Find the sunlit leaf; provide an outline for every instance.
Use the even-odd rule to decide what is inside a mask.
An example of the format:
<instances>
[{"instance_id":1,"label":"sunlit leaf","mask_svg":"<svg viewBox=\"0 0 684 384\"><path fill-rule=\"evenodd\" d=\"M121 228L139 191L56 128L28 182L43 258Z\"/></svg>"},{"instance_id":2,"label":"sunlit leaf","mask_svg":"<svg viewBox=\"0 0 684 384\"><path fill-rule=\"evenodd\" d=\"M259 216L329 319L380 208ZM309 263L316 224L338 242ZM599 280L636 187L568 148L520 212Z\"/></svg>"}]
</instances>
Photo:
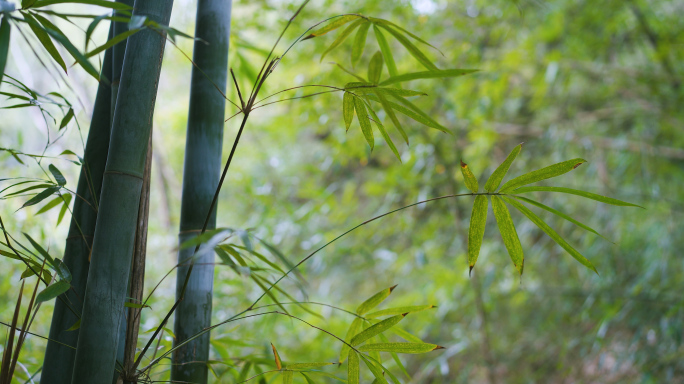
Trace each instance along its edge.
<instances>
[{"instance_id":1,"label":"sunlit leaf","mask_svg":"<svg viewBox=\"0 0 684 384\"><path fill-rule=\"evenodd\" d=\"M351 61L352 67L355 67L363 53L366 43L368 31L370 26L370 22L366 22L361 24L355 36L351 52Z\"/></svg>"},{"instance_id":2,"label":"sunlit leaf","mask_svg":"<svg viewBox=\"0 0 684 384\"><path fill-rule=\"evenodd\" d=\"M383 56L384 62L386 63L390 77L395 76L398 74L395 61L393 56L389 45L384 35L378 27L374 23L373 27L375 36Z\"/></svg>"},{"instance_id":3,"label":"sunlit leaf","mask_svg":"<svg viewBox=\"0 0 684 384\"><path fill-rule=\"evenodd\" d=\"M394 352L390 352L390 354L392 358L395 362L397 366L401 369L405 376L411 380L411 376L405 367L398 355ZM378 336L382 342L383 343L390 343L389 339L383 334L382 333Z\"/></svg>"},{"instance_id":4,"label":"sunlit leaf","mask_svg":"<svg viewBox=\"0 0 684 384\"><path fill-rule=\"evenodd\" d=\"M315 362L313 363L296 363L285 366L286 369L290 369L294 370L301 369L308 369L321 367L323 366L334 365L337 363L327 362Z\"/></svg>"},{"instance_id":5,"label":"sunlit leaf","mask_svg":"<svg viewBox=\"0 0 684 384\"><path fill-rule=\"evenodd\" d=\"M370 298L366 300L357 308L356 313L362 315L366 313L370 310L374 308L385 300L390 295L397 285L384 289L370 297Z\"/></svg>"},{"instance_id":6,"label":"sunlit leaf","mask_svg":"<svg viewBox=\"0 0 684 384\"><path fill-rule=\"evenodd\" d=\"M282 363L279 355L277 351L275 346L271 343L272 350L274 355L274 358L276 366L278 369L282 369Z\"/></svg>"},{"instance_id":7,"label":"sunlit leaf","mask_svg":"<svg viewBox=\"0 0 684 384\"><path fill-rule=\"evenodd\" d=\"M354 97L354 101L357 118L364 136L372 151L374 147L374 138L368 114L366 107L361 99L357 97Z\"/></svg>"},{"instance_id":8,"label":"sunlit leaf","mask_svg":"<svg viewBox=\"0 0 684 384\"><path fill-rule=\"evenodd\" d=\"M386 98L382 93L376 94L378 101L382 104L383 109L394 125L400 133L407 145L409 143L407 134L406 134L393 109L391 105Z\"/></svg>"},{"instance_id":9,"label":"sunlit leaf","mask_svg":"<svg viewBox=\"0 0 684 384\"><path fill-rule=\"evenodd\" d=\"M365 19L361 19L353 22L342 31L333 42L329 48L322 54L320 61L322 61L325 56L331 51L343 43L354 30L366 21Z\"/></svg>"},{"instance_id":10,"label":"sunlit leaf","mask_svg":"<svg viewBox=\"0 0 684 384\"><path fill-rule=\"evenodd\" d=\"M338 63L334 63L336 66L345 72L349 74L357 79L361 82L366 82L366 79L365 79L351 71L352 70L349 70L340 64Z\"/></svg>"},{"instance_id":11,"label":"sunlit leaf","mask_svg":"<svg viewBox=\"0 0 684 384\"><path fill-rule=\"evenodd\" d=\"M394 36L408 51L408 52L428 70L439 70L427 57L424 53L420 50L404 36L401 33L386 25L379 25L384 29Z\"/></svg>"},{"instance_id":12,"label":"sunlit leaf","mask_svg":"<svg viewBox=\"0 0 684 384\"><path fill-rule=\"evenodd\" d=\"M478 192L479 186L478 181L471 170L468 165L461 160L460 165L462 175L463 175L466 186L471 192L476 193Z\"/></svg>"},{"instance_id":13,"label":"sunlit leaf","mask_svg":"<svg viewBox=\"0 0 684 384\"><path fill-rule=\"evenodd\" d=\"M580 165L586 162L586 160L580 158L576 158L559 163L533 171L517 177L505 183L500 189L500 193L506 193L525 185L537 182L543 180L559 176L568 172L576 168Z\"/></svg>"},{"instance_id":14,"label":"sunlit leaf","mask_svg":"<svg viewBox=\"0 0 684 384\"><path fill-rule=\"evenodd\" d=\"M504 196L507 202L512 205L527 217L531 221L541 229L559 245L569 253L573 257L582 264L598 274L596 269L593 264L570 245L549 226L534 213L522 204L515 200Z\"/></svg>"},{"instance_id":15,"label":"sunlit leaf","mask_svg":"<svg viewBox=\"0 0 684 384\"><path fill-rule=\"evenodd\" d=\"M348 92L344 92L343 99L343 116L346 128L347 132L350 127L353 120L354 114L354 96Z\"/></svg>"},{"instance_id":16,"label":"sunlit leaf","mask_svg":"<svg viewBox=\"0 0 684 384\"><path fill-rule=\"evenodd\" d=\"M62 173L52 164L51 163L48 167L49 170L52 174L56 181L58 185L63 186L67 185L66 184L66 180Z\"/></svg>"},{"instance_id":17,"label":"sunlit leaf","mask_svg":"<svg viewBox=\"0 0 684 384\"><path fill-rule=\"evenodd\" d=\"M359 351L366 352L374 351L385 352L392 352L410 354L419 354L428 352L439 349L443 349L443 347L434 344L422 343L377 343L373 344L366 344L358 348Z\"/></svg>"},{"instance_id":18,"label":"sunlit leaf","mask_svg":"<svg viewBox=\"0 0 684 384\"><path fill-rule=\"evenodd\" d=\"M370 361L366 356L362 355L361 356L361 357L366 365L372 373L379 383L381 383L388 384L388 383L383 374L383 370L377 366L374 362Z\"/></svg>"},{"instance_id":19,"label":"sunlit leaf","mask_svg":"<svg viewBox=\"0 0 684 384\"><path fill-rule=\"evenodd\" d=\"M39 293L36 297L36 303L39 303L51 300L62 294L70 289L70 284L63 280L61 280L49 286Z\"/></svg>"},{"instance_id":20,"label":"sunlit leaf","mask_svg":"<svg viewBox=\"0 0 684 384\"><path fill-rule=\"evenodd\" d=\"M434 308L436 307L433 305L423 305L419 306L407 306L391 308L381 310L370 313L364 316L369 319L376 318L386 316L391 316L408 313L418 312Z\"/></svg>"},{"instance_id":21,"label":"sunlit leaf","mask_svg":"<svg viewBox=\"0 0 684 384\"><path fill-rule=\"evenodd\" d=\"M358 345L371 338L389 329L395 325L403 319L407 314L402 314L400 315L394 316L381 321L374 325L364 330L352 338L350 344L354 346Z\"/></svg>"},{"instance_id":22,"label":"sunlit leaf","mask_svg":"<svg viewBox=\"0 0 684 384\"><path fill-rule=\"evenodd\" d=\"M64 204L60 210L58 217L57 225L59 225L63 219L64 216L69 207L72 196L71 194L66 194L68 195L63 195L64 199Z\"/></svg>"},{"instance_id":23,"label":"sunlit leaf","mask_svg":"<svg viewBox=\"0 0 684 384\"><path fill-rule=\"evenodd\" d=\"M348 384L359 384L360 369L359 368L360 363L358 354L354 351L350 349L348 355L348 377L347 375Z\"/></svg>"},{"instance_id":24,"label":"sunlit leaf","mask_svg":"<svg viewBox=\"0 0 684 384\"><path fill-rule=\"evenodd\" d=\"M468 263L470 272L472 271L477 261L483 240L485 229L488 210L488 201L486 197L482 195L478 195L475 199L473 206L469 228L468 241Z\"/></svg>"},{"instance_id":25,"label":"sunlit leaf","mask_svg":"<svg viewBox=\"0 0 684 384\"><path fill-rule=\"evenodd\" d=\"M301 40L306 40L315 37L321 36L338 28L344 25L353 20L360 18L362 16L356 15L344 15L334 19L330 22L322 27L314 31L309 35Z\"/></svg>"},{"instance_id":26,"label":"sunlit leaf","mask_svg":"<svg viewBox=\"0 0 684 384\"><path fill-rule=\"evenodd\" d=\"M391 26L396 29L408 35L419 42L432 48L436 50L443 55L443 54L439 49L434 46L411 32L400 26L388 20L372 18L370 18L374 23L383 24Z\"/></svg>"},{"instance_id":27,"label":"sunlit leaf","mask_svg":"<svg viewBox=\"0 0 684 384\"><path fill-rule=\"evenodd\" d=\"M445 70L436 70L417 72L398 75L391 75L391 77L381 82L380 85L387 85L402 82L420 79L445 78L456 77L480 71L475 69L447 69Z\"/></svg>"},{"instance_id":28,"label":"sunlit leaf","mask_svg":"<svg viewBox=\"0 0 684 384\"><path fill-rule=\"evenodd\" d=\"M582 228L606 239L606 238L592 228L588 226L557 210L541 203L521 196L511 196L520 200L538 207L554 214Z\"/></svg>"},{"instance_id":29,"label":"sunlit leaf","mask_svg":"<svg viewBox=\"0 0 684 384\"><path fill-rule=\"evenodd\" d=\"M284 371L282 374L282 383L285 384L292 384L293 382L294 375L293 371Z\"/></svg>"},{"instance_id":30,"label":"sunlit leaf","mask_svg":"<svg viewBox=\"0 0 684 384\"><path fill-rule=\"evenodd\" d=\"M394 95L390 95L396 100L400 102L404 107L403 109L395 106L393 106L396 110L427 126L434 128L446 133L451 133L448 129L437 122L424 112L408 100L404 98Z\"/></svg>"},{"instance_id":31,"label":"sunlit leaf","mask_svg":"<svg viewBox=\"0 0 684 384\"><path fill-rule=\"evenodd\" d=\"M596 194L574 189L561 187L530 186L532 187L524 187L518 188L510 192L512 194L517 194L529 192L558 192L576 195L595 200L607 204L619 206L629 206L645 208L641 206L616 199Z\"/></svg>"},{"instance_id":32,"label":"sunlit leaf","mask_svg":"<svg viewBox=\"0 0 684 384\"><path fill-rule=\"evenodd\" d=\"M492 206L499 230L503 240L504 244L507 249L513 263L521 276L524 268L524 259L523 250L519 238L508 209L502 199L498 196L492 196Z\"/></svg>"},{"instance_id":33,"label":"sunlit leaf","mask_svg":"<svg viewBox=\"0 0 684 384\"><path fill-rule=\"evenodd\" d=\"M395 326L395 327L390 328L390 332L391 332L407 341L415 343L424 343L421 339L416 336L411 334L403 329L399 327Z\"/></svg>"},{"instance_id":34,"label":"sunlit leaf","mask_svg":"<svg viewBox=\"0 0 684 384\"><path fill-rule=\"evenodd\" d=\"M494 192L499 186L509 169L512 163L520 152L522 148L522 144L520 144L514 148L504 161L492 174L487 181L485 185L485 190L488 192Z\"/></svg>"},{"instance_id":35,"label":"sunlit leaf","mask_svg":"<svg viewBox=\"0 0 684 384\"><path fill-rule=\"evenodd\" d=\"M354 336L361 330L363 319L356 317L352 322L346 334L345 339L344 337L345 342L349 343ZM339 359L339 363L343 363L345 359L350 348L347 344L343 344L341 348Z\"/></svg>"},{"instance_id":36,"label":"sunlit leaf","mask_svg":"<svg viewBox=\"0 0 684 384\"><path fill-rule=\"evenodd\" d=\"M381 134L388 145L399 161L401 162L401 158L396 147L395 146L390 136L389 136L379 118L371 108L369 108L368 111L371 115L372 118Z\"/></svg>"},{"instance_id":37,"label":"sunlit leaf","mask_svg":"<svg viewBox=\"0 0 684 384\"><path fill-rule=\"evenodd\" d=\"M300 373L305 379L307 383L308 384L315 384L315 383L309 376L302 372L300 372Z\"/></svg>"},{"instance_id":38,"label":"sunlit leaf","mask_svg":"<svg viewBox=\"0 0 684 384\"><path fill-rule=\"evenodd\" d=\"M369 63L368 72L368 80L372 83L378 83L380 79L384 63L382 53L379 51L374 54Z\"/></svg>"}]
</instances>

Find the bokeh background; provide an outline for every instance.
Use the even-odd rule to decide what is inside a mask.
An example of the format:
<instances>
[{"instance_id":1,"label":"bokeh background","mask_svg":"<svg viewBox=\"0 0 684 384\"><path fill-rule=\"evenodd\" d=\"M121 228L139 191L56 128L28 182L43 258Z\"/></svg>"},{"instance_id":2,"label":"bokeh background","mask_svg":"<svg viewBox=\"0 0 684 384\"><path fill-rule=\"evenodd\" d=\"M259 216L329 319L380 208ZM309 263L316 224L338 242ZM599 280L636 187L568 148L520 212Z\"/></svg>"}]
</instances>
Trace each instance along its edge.
<instances>
[{"instance_id":1,"label":"bokeh background","mask_svg":"<svg viewBox=\"0 0 684 384\"><path fill-rule=\"evenodd\" d=\"M646 209L614 207L568 195L538 195L539 200L597 229L609 242L546 213L539 214L598 267L599 276L579 264L522 215L512 212L527 258L523 277L519 279L504 247L491 212L478 265L469 278L466 257L471 197L447 199L411 208L365 226L324 249L301 268L305 289L289 279L281 287L297 299L326 303L353 310L361 301L383 288L399 284L384 306L435 304L437 309L408 316L400 325L425 341L446 347L426 355L401 357L415 383L656 383L684 382L683 311L684 267L684 216L684 83L684 0L555 0L482 0L344 1L312 0L285 36L279 52L310 25L334 14L355 12L391 20L436 45L443 53L425 50L440 68L478 68L481 72L450 80L422 80L404 85L430 94L415 102L453 132L452 136L403 120L411 143L407 147L393 131L402 159L400 163L380 139L371 153L357 126L345 133L339 93L277 104L254 111L219 201L218 225L246 229L276 246L294 262L353 226L383 212L432 197L467 191L459 170L459 160L467 161L482 183L515 145L526 142L509 175L513 176L576 156L590 161L553 184L586 190L643 205ZM175 264L191 63L180 52L192 53L191 40L178 40L178 48L167 44L154 121L154 150L146 291L150 290ZM86 134L97 83L79 68L71 68L67 82L56 80L42 68L18 33L14 34L7 72L42 92L58 91L73 98L82 133L74 123L65 130L47 129L38 111L2 110L0 146L40 154L50 138L46 154L56 156L66 149L82 154L81 136ZM220 327L212 333L213 381L233 384L246 360L258 361L264 371L273 365L269 343L274 343L285 361L337 361L340 345L324 333L279 316L266 316ZM233 6L230 63L247 89L271 44L299 3L289 1L237 0ZM348 43L319 62L320 55L335 37L331 34L297 44L280 64L262 94L304 84L342 85L354 79L327 62L334 61L350 68ZM18 210L27 197L1 200L0 211L9 231L30 233L58 256L63 249L68 219L56 226L58 211L35 215L40 206ZM262 292L251 280L219 264L215 276L214 317L216 323L247 307ZM0 321L9 322L24 268L18 261L2 257L0 261ZM163 280L143 314L142 331L153 329L173 303L175 276ZM293 305L287 309L342 337L353 317L343 312L311 304L320 319ZM40 369L45 341L31 335L20 358L19 383ZM41 176L39 168L24 156L25 165L6 152L0 153L0 177ZM195 1L175 0L172 27L193 34ZM421 69L399 44L393 46L400 72ZM52 304L42 306L32 331L47 336ZM66 173L69 184L75 185L80 168L62 159L47 159ZM224 158L235 136L239 120L226 123ZM82 45L84 26L58 24ZM358 70L362 72L377 47L371 36ZM168 380L168 364L155 369L154 379ZM107 35L105 22L93 36L100 41ZM172 343L168 332L160 342L160 351ZM325 371L344 378L344 368ZM306 88L288 96L307 95ZM334 382L321 375L316 382Z\"/></svg>"}]
</instances>

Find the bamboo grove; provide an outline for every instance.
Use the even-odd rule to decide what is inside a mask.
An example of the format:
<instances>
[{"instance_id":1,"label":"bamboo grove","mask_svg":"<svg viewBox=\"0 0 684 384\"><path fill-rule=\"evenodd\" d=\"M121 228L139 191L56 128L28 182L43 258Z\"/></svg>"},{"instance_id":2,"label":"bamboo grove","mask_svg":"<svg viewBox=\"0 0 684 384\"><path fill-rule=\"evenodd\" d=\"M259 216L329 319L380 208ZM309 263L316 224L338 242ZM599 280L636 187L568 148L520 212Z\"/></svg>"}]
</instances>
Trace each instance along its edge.
<instances>
[{"instance_id":1,"label":"bamboo grove","mask_svg":"<svg viewBox=\"0 0 684 384\"><path fill-rule=\"evenodd\" d=\"M236 382L258 381L265 375L278 375L283 383L293 383L295 375L311 384L341 374L323 367L346 364L346 383L359 383L363 377L372 377L378 383L399 383L411 376L397 354L438 353L444 347L424 341L396 326L406 317L435 308L433 302L379 309L395 288L386 288L359 304L345 337L333 335L320 323L315 324L289 313L284 298L308 311L307 306L278 285L285 278L303 281L296 269L335 241L369 223L425 203L446 199L472 204L466 259L454 264L454 268L475 269L485 231L488 209L491 204L500 235L519 277L523 275L525 255L508 207L518 210L588 270L598 273L592 263L528 207L536 207L598 235L597 231L568 215L530 198L530 193L547 192L564 193L620 207L636 205L586 191L533 184L569 173L587 161L577 157L503 181L523 146L518 144L487 180L483 190L464 158L461 163L462 178L469 192L430 198L371 217L297 261L245 229L217 227L217 202L234 156L250 156L237 150L241 137L255 127L249 117L268 105L331 94L342 96L340 127L358 126L369 148L373 151L377 134L401 163L400 153L391 136L396 135L408 146L407 129L434 129L447 140L454 140L450 129L439 122L441 118L418 108L411 100L427 93L400 87L403 82L422 86L435 79L454 78L474 73L475 69L439 69L424 50L439 51L421 37L391 21L353 13L328 17L308 29L299 27L297 19L307 0L290 16L249 89L240 88L242 73L228 69L231 0L198 0L195 35L191 37L169 26L173 2L169 0L63 0L24 0L18 5L0 0L0 93L15 103L8 108L36 108L53 120L58 133L79 123L72 102L56 92L44 93L27 87L20 79L5 73L5 64L14 47L10 45L10 34L31 34L43 50L37 59L47 54L65 79L71 69L66 64L68 58L99 82L83 152L65 151L60 156L82 167L74 190L50 158L2 148L20 162L29 160L46 174L42 180L10 179L1 196L24 199L22 208L42 204L39 213L59 208L59 219L71 222L63 256L56 257L30 235L11 233L3 226L2 256L26 265L21 284L35 284L25 316L20 313L22 297L20 292L3 355L0 384L10 384L32 321L42 302L56 301L40 378L41 383L120 383L153 382L152 372L170 361L170 381L204 383L209 382L211 330L257 316L276 316L328 335L340 350L338 362L283 361L274 343L266 372L250 361L243 362ZM159 313L162 320L148 337L140 338L141 311L148 307L144 288L156 284L144 278L149 215L153 117L165 47L179 37L194 39L181 203L175 304ZM351 42L350 67L337 63L335 67L352 80L338 84L307 84L264 95L265 85L280 66L291 65L286 54L292 49L306 49L307 39L330 39L329 48L320 54L321 62L329 52L342 50L345 42ZM261 294L248 308L232 308L229 319L212 325L212 293L217 259L261 288ZM53 20L90 19L85 33L87 43L99 24L110 23L108 39L82 52ZM401 73L392 50L403 49L423 70ZM226 158L222 152L224 131L233 121L240 121L236 138ZM101 15L69 14L63 7L76 4L95 6ZM173 328L174 346L159 353L154 343ZM285 31L296 26L304 32L283 49ZM388 369L382 353L388 353L397 369ZM234 87L238 100L227 98L227 86ZM271 300L273 307L258 306L263 300ZM362 59L369 48L372 52L366 64ZM390 341L390 332L404 341ZM312 92L297 96L289 96L301 90ZM62 114L60 120L52 117L55 110Z\"/></svg>"}]
</instances>

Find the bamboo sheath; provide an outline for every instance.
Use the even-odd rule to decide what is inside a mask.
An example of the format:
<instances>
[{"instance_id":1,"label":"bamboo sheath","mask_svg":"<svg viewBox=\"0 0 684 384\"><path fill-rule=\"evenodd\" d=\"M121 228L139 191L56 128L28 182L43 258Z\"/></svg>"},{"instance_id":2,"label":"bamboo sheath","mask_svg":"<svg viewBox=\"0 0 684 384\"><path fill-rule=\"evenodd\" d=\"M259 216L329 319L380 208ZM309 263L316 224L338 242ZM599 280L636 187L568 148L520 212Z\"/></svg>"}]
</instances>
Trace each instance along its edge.
<instances>
[{"instance_id":1,"label":"bamboo sheath","mask_svg":"<svg viewBox=\"0 0 684 384\"><path fill-rule=\"evenodd\" d=\"M128 40L113 122L108 156L103 180L102 193L93 244L90 273L88 279L72 380L72 384L89 383L109 383L114 374L120 326L128 284L131 262L134 246L143 176L155 102L166 37L155 31L145 29L131 36ZM137 0L135 4L134 15L144 16L162 25L168 25L172 7L172 0Z\"/></svg>"},{"instance_id":2,"label":"bamboo sheath","mask_svg":"<svg viewBox=\"0 0 684 384\"><path fill-rule=\"evenodd\" d=\"M207 229L213 229L216 225L216 206L210 213L209 208L218 184L221 168L221 161L227 75L231 6L231 0L198 0L195 35L203 41L196 40L194 44L193 59L197 67L192 68L189 111L186 140L179 239L181 243L198 235L202 228L208 214L211 215ZM185 292L181 292L195 248L180 250L178 255L179 265L177 279L177 299L183 298L175 313L174 332L176 336L175 343L182 342L210 325L211 316L214 267L214 253L201 251L188 282ZM180 348L174 353L171 380L179 382L206 383L208 374L209 345L210 335L207 333Z\"/></svg>"}]
</instances>

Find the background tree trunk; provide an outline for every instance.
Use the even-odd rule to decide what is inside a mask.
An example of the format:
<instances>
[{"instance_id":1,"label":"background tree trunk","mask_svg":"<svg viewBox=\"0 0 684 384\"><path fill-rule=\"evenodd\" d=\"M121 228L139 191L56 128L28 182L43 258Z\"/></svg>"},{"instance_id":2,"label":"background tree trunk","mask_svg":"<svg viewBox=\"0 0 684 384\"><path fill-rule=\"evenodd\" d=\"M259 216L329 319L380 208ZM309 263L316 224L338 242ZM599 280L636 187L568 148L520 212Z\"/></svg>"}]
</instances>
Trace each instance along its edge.
<instances>
[{"instance_id":1,"label":"background tree trunk","mask_svg":"<svg viewBox=\"0 0 684 384\"><path fill-rule=\"evenodd\" d=\"M183 242L197 235L204 225L220 177L226 89L231 7L231 0L198 0L195 36L203 40L194 42L193 60L197 66L192 68L192 73L184 168L179 241ZM211 316L214 267L214 252L208 252L195 260L196 264L191 275L182 301L175 313L174 331L177 343L185 340L210 325ZM174 355L171 380L182 382L207 383L210 334L207 333L178 349ZM190 260L194 252L194 247L179 251L178 261L185 264L178 268L176 298L180 299ZM213 208L207 229L216 228L216 207Z\"/></svg>"},{"instance_id":2,"label":"background tree trunk","mask_svg":"<svg viewBox=\"0 0 684 384\"><path fill-rule=\"evenodd\" d=\"M113 377L119 337L118 333L126 295L134 246L144 169L166 36L146 28L132 36L128 40L112 129L109 151L103 181L102 194L94 239L91 263L74 366L73 384L100 383ZM141 15L162 25L168 25L173 2L169 0L137 0L134 15Z\"/></svg>"}]
</instances>

